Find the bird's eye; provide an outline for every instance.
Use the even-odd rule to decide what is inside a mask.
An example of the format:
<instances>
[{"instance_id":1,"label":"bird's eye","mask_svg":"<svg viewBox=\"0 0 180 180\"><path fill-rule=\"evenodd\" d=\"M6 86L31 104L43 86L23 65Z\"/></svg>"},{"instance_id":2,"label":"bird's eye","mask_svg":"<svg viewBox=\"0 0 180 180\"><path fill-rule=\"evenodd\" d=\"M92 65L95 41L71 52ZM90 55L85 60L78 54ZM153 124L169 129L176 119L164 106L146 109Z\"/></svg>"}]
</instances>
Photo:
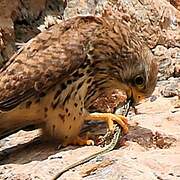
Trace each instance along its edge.
<instances>
[{"instance_id":1,"label":"bird's eye","mask_svg":"<svg viewBox=\"0 0 180 180\"><path fill-rule=\"evenodd\" d=\"M135 77L134 82L137 87L142 88L144 87L144 81L145 83L144 77L143 77L140 75L139 75Z\"/></svg>"}]
</instances>

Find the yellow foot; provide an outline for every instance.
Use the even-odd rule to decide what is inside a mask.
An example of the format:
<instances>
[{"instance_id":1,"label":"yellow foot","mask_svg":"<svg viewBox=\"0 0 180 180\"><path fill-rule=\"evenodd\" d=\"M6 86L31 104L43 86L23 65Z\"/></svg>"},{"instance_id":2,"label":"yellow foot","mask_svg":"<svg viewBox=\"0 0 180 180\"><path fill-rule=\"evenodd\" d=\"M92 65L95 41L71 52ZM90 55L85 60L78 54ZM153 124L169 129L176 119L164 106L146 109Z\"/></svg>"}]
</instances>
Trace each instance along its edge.
<instances>
[{"instance_id":1,"label":"yellow foot","mask_svg":"<svg viewBox=\"0 0 180 180\"><path fill-rule=\"evenodd\" d=\"M127 118L121 115L117 115L110 113L91 113L93 114L89 114L86 118L85 120L103 120L107 122L108 126L110 131L114 131L114 122L112 121L116 121L123 129L123 131L126 135L128 131L128 123Z\"/></svg>"},{"instance_id":2,"label":"yellow foot","mask_svg":"<svg viewBox=\"0 0 180 180\"><path fill-rule=\"evenodd\" d=\"M81 145L79 146L86 145L94 145L94 141L87 138L88 137L82 138L78 136L78 137L70 142L64 142L62 146L64 147L68 145Z\"/></svg>"}]
</instances>

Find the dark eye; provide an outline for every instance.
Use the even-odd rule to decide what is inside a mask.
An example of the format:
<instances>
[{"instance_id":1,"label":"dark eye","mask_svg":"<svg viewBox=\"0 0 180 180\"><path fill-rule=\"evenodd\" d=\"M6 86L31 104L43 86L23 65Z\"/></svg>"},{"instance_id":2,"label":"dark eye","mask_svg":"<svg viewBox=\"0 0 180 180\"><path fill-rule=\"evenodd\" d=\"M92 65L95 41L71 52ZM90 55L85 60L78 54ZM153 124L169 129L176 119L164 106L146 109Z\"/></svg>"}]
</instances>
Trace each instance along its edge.
<instances>
[{"instance_id":1,"label":"dark eye","mask_svg":"<svg viewBox=\"0 0 180 180\"><path fill-rule=\"evenodd\" d=\"M145 83L144 77L143 77L139 75L135 77L134 82L136 86L142 88L144 85L144 81Z\"/></svg>"}]
</instances>

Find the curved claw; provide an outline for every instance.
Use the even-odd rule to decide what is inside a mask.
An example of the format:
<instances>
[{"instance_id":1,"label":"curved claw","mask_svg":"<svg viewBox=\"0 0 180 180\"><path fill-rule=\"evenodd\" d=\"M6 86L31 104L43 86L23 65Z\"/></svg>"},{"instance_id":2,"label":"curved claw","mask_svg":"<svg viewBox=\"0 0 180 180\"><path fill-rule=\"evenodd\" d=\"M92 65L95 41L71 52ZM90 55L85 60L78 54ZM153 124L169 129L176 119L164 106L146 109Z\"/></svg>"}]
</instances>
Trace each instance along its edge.
<instances>
[{"instance_id":1,"label":"curved claw","mask_svg":"<svg viewBox=\"0 0 180 180\"><path fill-rule=\"evenodd\" d=\"M107 122L108 126L110 131L114 131L114 122L112 121L116 121L122 128L124 133L127 134L128 130L128 126L127 119L125 116L112 114L113 113L91 113L93 114L89 114L86 118L85 120L103 120Z\"/></svg>"}]
</instances>

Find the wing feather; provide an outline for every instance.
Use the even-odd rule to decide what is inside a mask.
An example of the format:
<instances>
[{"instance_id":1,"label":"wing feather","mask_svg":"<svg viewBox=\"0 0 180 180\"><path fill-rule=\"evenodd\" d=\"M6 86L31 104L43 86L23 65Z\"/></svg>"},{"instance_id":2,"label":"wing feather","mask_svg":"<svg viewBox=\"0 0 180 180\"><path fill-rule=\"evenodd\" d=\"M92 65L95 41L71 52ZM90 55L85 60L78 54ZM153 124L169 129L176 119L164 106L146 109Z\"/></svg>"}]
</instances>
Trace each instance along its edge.
<instances>
[{"instance_id":1,"label":"wing feather","mask_svg":"<svg viewBox=\"0 0 180 180\"><path fill-rule=\"evenodd\" d=\"M29 42L15 55L10 59L8 64L0 70L0 110L9 110L13 108L19 104L23 101L52 86L59 81L61 81L64 77L80 67L84 62L86 56L85 47L88 42L88 38L86 38L86 32L93 33L98 23L95 23L91 26L88 25L96 19L92 17L83 18L79 17L78 18L74 18L67 21L63 21L62 23L55 25L48 30L41 33Z\"/></svg>"}]
</instances>

